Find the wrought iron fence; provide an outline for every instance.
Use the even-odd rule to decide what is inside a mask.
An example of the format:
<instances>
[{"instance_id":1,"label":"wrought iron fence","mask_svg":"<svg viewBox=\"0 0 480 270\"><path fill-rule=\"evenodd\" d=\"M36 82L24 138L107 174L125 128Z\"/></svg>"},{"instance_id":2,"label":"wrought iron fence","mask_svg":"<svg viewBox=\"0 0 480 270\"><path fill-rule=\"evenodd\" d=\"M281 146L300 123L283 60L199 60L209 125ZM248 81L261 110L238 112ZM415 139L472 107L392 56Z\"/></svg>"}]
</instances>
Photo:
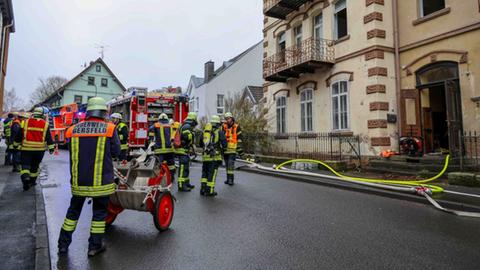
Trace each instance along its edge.
<instances>
[{"instance_id":1,"label":"wrought iron fence","mask_svg":"<svg viewBox=\"0 0 480 270\"><path fill-rule=\"evenodd\" d=\"M310 61L315 61L320 62L331 63L335 63L335 56L334 43L332 40L312 38L314 37L303 40L300 44L298 44L290 47L267 58L263 61L263 74L264 78L268 77L274 74Z\"/></svg>"},{"instance_id":2,"label":"wrought iron fence","mask_svg":"<svg viewBox=\"0 0 480 270\"><path fill-rule=\"evenodd\" d=\"M464 154L461 159L461 164L462 170L466 166L475 169L480 170L480 133L476 131L467 131L462 134L462 140L463 144Z\"/></svg>"},{"instance_id":3,"label":"wrought iron fence","mask_svg":"<svg viewBox=\"0 0 480 270\"><path fill-rule=\"evenodd\" d=\"M251 154L295 158L301 158L336 161L343 161L351 159L360 159L361 155L360 150L360 137L356 135L340 135L333 133L289 133L283 134L261 133L255 134L244 134L243 147L246 153Z\"/></svg>"}]
</instances>

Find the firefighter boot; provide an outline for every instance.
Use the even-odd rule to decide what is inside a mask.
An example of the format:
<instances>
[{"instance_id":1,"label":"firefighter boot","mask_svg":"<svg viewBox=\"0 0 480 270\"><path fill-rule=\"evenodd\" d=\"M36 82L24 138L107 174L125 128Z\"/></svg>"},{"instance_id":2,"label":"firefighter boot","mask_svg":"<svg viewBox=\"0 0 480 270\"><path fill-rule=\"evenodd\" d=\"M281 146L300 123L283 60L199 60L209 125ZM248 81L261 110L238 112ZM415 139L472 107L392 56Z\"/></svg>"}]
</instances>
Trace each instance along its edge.
<instances>
[{"instance_id":1,"label":"firefighter boot","mask_svg":"<svg viewBox=\"0 0 480 270\"><path fill-rule=\"evenodd\" d=\"M185 185L190 189L194 189L195 187L196 186L189 183L191 182L187 182Z\"/></svg>"},{"instance_id":2,"label":"firefighter boot","mask_svg":"<svg viewBox=\"0 0 480 270\"><path fill-rule=\"evenodd\" d=\"M205 194L205 196L212 197L216 196L217 194L218 193L214 191L214 187L206 187Z\"/></svg>"},{"instance_id":3,"label":"firefighter boot","mask_svg":"<svg viewBox=\"0 0 480 270\"><path fill-rule=\"evenodd\" d=\"M106 246L103 242L100 247L94 248L89 249L88 253L88 257L92 257L95 256L100 253L105 251L106 250Z\"/></svg>"},{"instance_id":4,"label":"firefighter boot","mask_svg":"<svg viewBox=\"0 0 480 270\"><path fill-rule=\"evenodd\" d=\"M183 192L190 192L191 190L188 186L186 181L179 181L178 184L178 191Z\"/></svg>"},{"instance_id":5,"label":"firefighter boot","mask_svg":"<svg viewBox=\"0 0 480 270\"><path fill-rule=\"evenodd\" d=\"M206 193L206 187L207 189L206 183L201 183L200 195L205 195Z\"/></svg>"},{"instance_id":6,"label":"firefighter boot","mask_svg":"<svg viewBox=\"0 0 480 270\"><path fill-rule=\"evenodd\" d=\"M27 174L23 174L21 175L21 179L23 186L23 190L26 191L30 188L30 182L31 180L29 175Z\"/></svg>"}]
</instances>

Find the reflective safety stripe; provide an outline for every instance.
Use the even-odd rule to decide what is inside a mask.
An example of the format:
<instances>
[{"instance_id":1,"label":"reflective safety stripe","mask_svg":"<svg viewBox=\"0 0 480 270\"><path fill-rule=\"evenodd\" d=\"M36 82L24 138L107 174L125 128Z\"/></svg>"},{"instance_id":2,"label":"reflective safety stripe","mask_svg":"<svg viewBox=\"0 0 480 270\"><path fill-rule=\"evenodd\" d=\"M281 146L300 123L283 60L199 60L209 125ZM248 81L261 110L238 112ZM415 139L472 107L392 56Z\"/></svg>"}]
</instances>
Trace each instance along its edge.
<instances>
[{"instance_id":1,"label":"reflective safety stripe","mask_svg":"<svg viewBox=\"0 0 480 270\"><path fill-rule=\"evenodd\" d=\"M128 150L128 144L122 144L121 146L121 150Z\"/></svg>"},{"instance_id":2,"label":"reflective safety stripe","mask_svg":"<svg viewBox=\"0 0 480 270\"><path fill-rule=\"evenodd\" d=\"M78 173L79 153L79 137L72 137L71 140L71 166L72 190L74 187L78 187Z\"/></svg>"},{"instance_id":3,"label":"reflective safety stripe","mask_svg":"<svg viewBox=\"0 0 480 270\"><path fill-rule=\"evenodd\" d=\"M104 161L104 157L105 147L106 137L99 137L98 140L97 144L95 161L94 168L94 180L93 185L94 187L101 186L102 184L103 165Z\"/></svg>"},{"instance_id":4,"label":"reflective safety stripe","mask_svg":"<svg viewBox=\"0 0 480 270\"><path fill-rule=\"evenodd\" d=\"M66 217L62 226L62 229L68 232L72 232L75 231L77 223L77 220L72 220L67 218Z\"/></svg>"},{"instance_id":5,"label":"reflective safety stripe","mask_svg":"<svg viewBox=\"0 0 480 270\"><path fill-rule=\"evenodd\" d=\"M106 223L105 221L92 221L91 226L91 233L96 233L101 234L105 233L105 229Z\"/></svg>"},{"instance_id":6,"label":"reflective safety stripe","mask_svg":"<svg viewBox=\"0 0 480 270\"><path fill-rule=\"evenodd\" d=\"M114 193L116 188L115 183L111 183L113 184L109 184L96 187L88 186L75 186L77 187L72 186L71 190L73 195L77 196L86 197L98 197L110 195Z\"/></svg>"},{"instance_id":7,"label":"reflective safety stripe","mask_svg":"<svg viewBox=\"0 0 480 270\"><path fill-rule=\"evenodd\" d=\"M49 145L48 144L48 149L54 149L55 147L55 145L53 144Z\"/></svg>"},{"instance_id":8,"label":"reflective safety stripe","mask_svg":"<svg viewBox=\"0 0 480 270\"><path fill-rule=\"evenodd\" d=\"M30 172L30 177L38 177L40 172L34 172L36 173Z\"/></svg>"},{"instance_id":9,"label":"reflective safety stripe","mask_svg":"<svg viewBox=\"0 0 480 270\"><path fill-rule=\"evenodd\" d=\"M26 170L22 169L20 172L21 175L28 174L30 174L30 170Z\"/></svg>"},{"instance_id":10,"label":"reflective safety stripe","mask_svg":"<svg viewBox=\"0 0 480 270\"><path fill-rule=\"evenodd\" d=\"M227 174L234 174L234 170L227 170Z\"/></svg>"},{"instance_id":11,"label":"reflective safety stripe","mask_svg":"<svg viewBox=\"0 0 480 270\"><path fill-rule=\"evenodd\" d=\"M201 183L207 183L207 178L201 178Z\"/></svg>"}]
</instances>

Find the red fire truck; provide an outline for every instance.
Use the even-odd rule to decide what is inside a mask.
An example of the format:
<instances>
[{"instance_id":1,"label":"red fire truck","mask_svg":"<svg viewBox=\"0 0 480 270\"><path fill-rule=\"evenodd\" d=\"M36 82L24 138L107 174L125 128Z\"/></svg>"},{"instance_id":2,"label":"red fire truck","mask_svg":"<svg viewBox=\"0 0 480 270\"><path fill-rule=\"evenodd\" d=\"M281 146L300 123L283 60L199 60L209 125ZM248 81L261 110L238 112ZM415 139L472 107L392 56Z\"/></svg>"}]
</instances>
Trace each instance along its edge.
<instances>
[{"instance_id":1,"label":"red fire truck","mask_svg":"<svg viewBox=\"0 0 480 270\"><path fill-rule=\"evenodd\" d=\"M182 94L170 93L166 93L148 92L146 88L135 88L129 88L129 92L108 102L110 113L121 113L125 122L129 128L129 146L134 153L136 149L144 147L148 136L148 128L158 120L158 116L162 113L166 113L170 119L182 123L185 119L189 111L188 104L188 97Z\"/></svg>"},{"instance_id":2,"label":"red fire truck","mask_svg":"<svg viewBox=\"0 0 480 270\"><path fill-rule=\"evenodd\" d=\"M61 145L65 145L66 143L65 133L68 128L73 125L77 123L85 118L85 114L86 104L74 104L69 104L58 107L53 108L49 111L48 116L49 124L51 132L52 137L55 143Z\"/></svg>"}]
</instances>

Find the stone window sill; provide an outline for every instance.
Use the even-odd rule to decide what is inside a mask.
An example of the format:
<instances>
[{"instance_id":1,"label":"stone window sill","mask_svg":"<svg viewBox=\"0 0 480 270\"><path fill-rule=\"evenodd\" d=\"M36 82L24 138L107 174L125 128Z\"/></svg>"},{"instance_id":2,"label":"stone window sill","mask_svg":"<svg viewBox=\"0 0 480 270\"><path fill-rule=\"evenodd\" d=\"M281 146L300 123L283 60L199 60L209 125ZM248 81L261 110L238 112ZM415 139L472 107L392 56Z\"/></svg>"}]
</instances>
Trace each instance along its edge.
<instances>
[{"instance_id":1,"label":"stone window sill","mask_svg":"<svg viewBox=\"0 0 480 270\"><path fill-rule=\"evenodd\" d=\"M353 131L344 130L340 130L338 131L334 131L330 132L330 135L336 137L347 137L352 136L354 135Z\"/></svg>"},{"instance_id":2,"label":"stone window sill","mask_svg":"<svg viewBox=\"0 0 480 270\"><path fill-rule=\"evenodd\" d=\"M342 36L344 37L338 39L334 41L335 46L336 45L350 39L350 35L349 34L345 36Z\"/></svg>"},{"instance_id":3,"label":"stone window sill","mask_svg":"<svg viewBox=\"0 0 480 270\"><path fill-rule=\"evenodd\" d=\"M451 9L450 7L445 7L447 8L442 9L428 15L417 19L411 22L415 26L420 24L431 20L436 18L447 14L450 13Z\"/></svg>"}]
</instances>

